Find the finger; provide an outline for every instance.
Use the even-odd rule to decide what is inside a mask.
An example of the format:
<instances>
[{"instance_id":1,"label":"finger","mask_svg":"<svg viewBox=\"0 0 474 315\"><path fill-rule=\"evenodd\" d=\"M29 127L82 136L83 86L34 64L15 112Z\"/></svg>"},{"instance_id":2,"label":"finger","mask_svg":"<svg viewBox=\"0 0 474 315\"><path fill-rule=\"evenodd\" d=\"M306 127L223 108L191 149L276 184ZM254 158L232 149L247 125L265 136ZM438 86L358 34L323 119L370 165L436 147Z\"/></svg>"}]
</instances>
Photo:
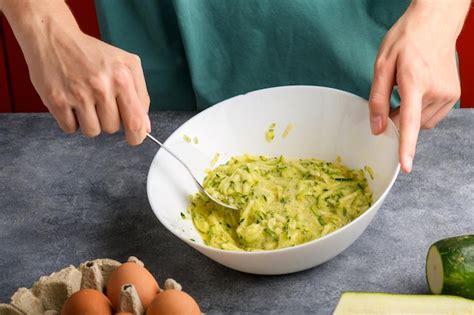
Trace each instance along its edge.
<instances>
[{"instance_id":1,"label":"finger","mask_svg":"<svg viewBox=\"0 0 474 315\"><path fill-rule=\"evenodd\" d=\"M435 113L442 108L445 104L441 102L434 102L436 103L431 103L427 105L421 109L421 113L420 124L421 128L425 128L430 129L426 127L426 123L431 119Z\"/></svg>"},{"instance_id":2,"label":"finger","mask_svg":"<svg viewBox=\"0 0 474 315\"><path fill-rule=\"evenodd\" d=\"M149 116L150 115L146 115L146 130L149 134L151 131L151 122Z\"/></svg>"},{"instance_id":3,"label":"finger","mask_svg":"<svg viewBox=\"0 0 474 315\"><path fill-rule=\"evenodd\" d=\"M117 101L120 112L120 116L122 117L122 121L126 135L127 142L131 145L138 145L142 143L146 135L147 128L146 115L143 110L140 106L140 101L136 92L134 90L126 92L122 92L117 98Z\"/></svg>"},{"instance_id":4,"label":"finger","mask_svg":"<svg viewBox=\"0 0 474 315\"><path fill-rule=\"evenodd\" d=\"M72 109L70 108L64 108L60 110L51 110L51 113L55 119L62 130L66 133L71 134L76 132L78 128L78 124L76 118Z\"/></svg>"},{"instance_id":5,"label":"finger","mask_svg":"<svg viewBox=\"0 0 474 315\"><path fill-rule=\"evenodd\" d=\"M434 104L430 104L428 105L422 104L421 124L421 128L431 128L426 126L426 125L436 112L434 109L439 110L440 106ZM400 118L400 114L399 107L390 112L390 117L393 122L397 128L398 129L400 129L400 124L399 120Z\"/></svg>"},{"instance_id":6,"label":"finger","mask_svg":"<svg viewBox=\"0 0 474 315\"><path fill-rule=\"evenodd\" d=\"M95 106L91 105L79 106L81 107L74 108L79 125L81 131L85 136L90 137L95 137L99 135L101 131L100 124L96 111Z\"/></svg>"},{"instance_id":7,"label":"finger","mask_svg":"<svg viewBox=\"0 0 474 315\"><path fill-rule=\"evenodd\" d=\"M133 79L128 68L120 68L114 76L117 94L117 102L120 114L125 131L127 142L131 145L137 145L143 142L146 135L146 129L147 125L146 120L146 112L143 107L137 93L133 83Z\"/></svg>"},{"instance_id":8,"label":"finger","mask_svg":"<svg viewBox=\"0 0 474 315\"><path fill-rule=\"evenodd\" d=\"M139 99L146 113L150 110L150 95L148 94L148 90L146 86L145 75L143 72L142 64L139 56L134 55L134 60L129 68L132 74L133 79L133 83ZM149 117L147 115L146 119L146 123L147 127L146 128L147 132L151 132L151 122Z\"/></svg>"},{"instance_id":9,"label":"finger","mask_svg":"<svg viewBox=\"0 0 474 315\"><path fill-rule=\"evenodd\" d=\"M140 59L140 57L136 56L135 61L130 68L132 74L134 86L141 103L146 113L148 113L150 106L150 97L148 93L148 90L146 86L145 75L143 72L143 68ZM147 115L146 120L146 131L151 133L151 122L149 117Z\"/></svg>"},{"instance_id":10,"label":"finger","mask_svg":"<svg viewBox=\"0 0 474 315\"><path fill-rule=\"evenodd\" d=\"M115 96L115 91L110 81L107 77L99 75L90 79L97 114L101 130L108 134L116 133L120 128L120 117L118 107Z\"/></svg>"},{"instance_id":11,"label":"finger","mask_svg":"<svg viewBox=\"0 0 474 315\"><path fill-rule=\"evenodd\" d=\"M423 128L429 128L427 129L433 128L443 119L444 119L453 107L455 103L451 102L448 102L437 111L429 120L425 122L424 126L426 126Z\"/></svg>"},{"instance_id":12,"label":"finger","mask_svg":"<svg viewBox=\"0 0 474 315\"><path fill-rule=\"evenodd\" d=\"M400 108L398 107L390 112L390 118L393 122L398 130L400 129L400 121L399 123L400 117Z\"/></svg>"},{"instance_id":13,"label":"finger","mask_svg":"<svg viewBox=\"0 0 474 315\"><path fill-rule=\"evenodd\" d=\"M417 139L420 128L422 97L422 93L413 88L408 83L407 86L400 86L400 95L401 99L400 112L400 161L402 170L406 173L411 173L414 156L415 156Z\"/></svg>"},{"instance_id":14,"label":"finger","mask_svg":"<svg viewBox=\"0 0 474 315\"><path fill-rule=\"evenodd\" d=\"M370 93L369 101L370 121L372 133L377 135L381 133L385 130L390 109L390 100L395 80L395 68L396 62L395 58L391 59L387 59L379 56L375 62L374 71L374 76Z\"/></svg>"},{"instance_id":15,"label":"finger","mask_svg":"<svg viewBox=\"0 0 474 315\"><path fill-rule=\"evenodd\" d=\"M112 97L108 97L100 102L96 105L96 108L101 128L105 133L112 134L116 132L120 129L120 116L118 107L116 99Z\"/></svg>"},{"instance_id":16,"label":"finger","mask_svg":"<svg viewBox=\"0 0 474 315\"><path fill-rule=\"evenodd\" d=\"M146 113L148 113L150 102L149 94L148 93L144 74L140 58L134 54L134 60L129 67L133 78L134 86L141 103L144 108Z\"/></svg>"}]
</instances>

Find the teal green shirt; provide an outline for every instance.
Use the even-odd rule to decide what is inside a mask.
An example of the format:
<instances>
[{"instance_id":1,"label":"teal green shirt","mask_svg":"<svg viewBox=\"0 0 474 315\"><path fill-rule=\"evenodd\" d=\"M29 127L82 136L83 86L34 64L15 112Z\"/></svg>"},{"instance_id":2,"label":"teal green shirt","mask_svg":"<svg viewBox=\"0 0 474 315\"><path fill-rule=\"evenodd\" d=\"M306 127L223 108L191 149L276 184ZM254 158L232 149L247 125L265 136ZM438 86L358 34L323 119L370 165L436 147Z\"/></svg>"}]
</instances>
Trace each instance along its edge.
<instances>
[{"instance_id":1,"label":"teal green shirt","mask_svg":"<svg viewBox=\"0 0 474 315\"><path fill-rule=\"evenodd\" d=\"M141 57L153 110L200 110L232 96L263 88L284 85L318 85L342 89L368 99L373 73L373 64L380 44L385 34L409 6L410 0L151 0L96 0L96 4L102 37L107 42L137 54ZM399 103L395 95L392 99L392 106Z\"/></svg>"}]
</instances>

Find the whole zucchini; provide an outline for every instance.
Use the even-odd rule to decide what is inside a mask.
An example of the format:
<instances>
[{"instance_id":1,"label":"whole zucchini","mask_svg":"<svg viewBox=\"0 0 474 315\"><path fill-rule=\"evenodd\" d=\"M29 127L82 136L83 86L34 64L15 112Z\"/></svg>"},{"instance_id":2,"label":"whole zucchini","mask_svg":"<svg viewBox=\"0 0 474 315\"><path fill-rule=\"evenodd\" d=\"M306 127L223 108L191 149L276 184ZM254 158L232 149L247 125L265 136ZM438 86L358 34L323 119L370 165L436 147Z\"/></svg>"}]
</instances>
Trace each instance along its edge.
<instances>
[{"instance_id":1,"label":"whole zucchini","mask_svg":"<svg viewBox=\"0 0 474 315\"><path fill-rule=\"evenodd\" d=\"M426 278L430 289L433 294L441 294L462 296L467 298L474 299L474 235L463 235L441 240L430 246L426 260Z\"/></svg>"}]
</instances>

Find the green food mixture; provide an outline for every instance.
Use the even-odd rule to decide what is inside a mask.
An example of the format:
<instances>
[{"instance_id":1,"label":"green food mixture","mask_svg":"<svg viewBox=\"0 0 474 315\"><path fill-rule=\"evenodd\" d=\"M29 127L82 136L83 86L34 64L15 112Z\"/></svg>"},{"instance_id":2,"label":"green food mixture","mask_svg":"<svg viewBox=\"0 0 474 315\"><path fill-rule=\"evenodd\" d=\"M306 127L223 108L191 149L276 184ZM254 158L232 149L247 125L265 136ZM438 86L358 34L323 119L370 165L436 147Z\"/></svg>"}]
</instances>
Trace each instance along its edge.
<instances>
[{"instance_id":1,"label":"green food mixture","mask_svg":"<svg viewBox=\"0 0 474 315\"><path fill-rule=\"evenodd\" d=\"M372 205L372 195L363 170L353 170L344 166L339 158L334 163L316 159L304 159L292 160L282 157L272 157L244 155L239 157L234 157L227 163L209 171L204 181L205 190L224 202L237 206L241 211L233 211L218 206L201 193L193 195L188 211L205 244L212 247L228 250L268 250L295 246L321 237L347 224L365 212Z\"/></svg>"},{"instance_id":2,"label":"green food mixture","mask_svg":"<svg viewBox=\"0 0 474 315\"><path fill-rule=\"evenodd\" d=\"M216 152L213 157L210 163L211 167L212 167L216 164L220 157L220 153Z\"/></svg>"},{"instance_id":3,"label":"green food mixture","mask_svg":"<svg viewBox=\"0 0 474 315\"><path fill-rule=\"evenodd\" d=\"M276 123L272 123L269 127L267 131L265 133L265 140L268 142L272 142L274 140L275 134Z\"/></svg>"},{"instance_id":4,"label":"green food mixture","mask_svg":"<svg viewBox=\"0 0 474 315\"><path fill-rule=\"evenodd\" d=\"M290 132L294 127L295 126L291 123L289 123L284 130L282 136L283 138L287 138Z\"/></svg>"}]
</instances>

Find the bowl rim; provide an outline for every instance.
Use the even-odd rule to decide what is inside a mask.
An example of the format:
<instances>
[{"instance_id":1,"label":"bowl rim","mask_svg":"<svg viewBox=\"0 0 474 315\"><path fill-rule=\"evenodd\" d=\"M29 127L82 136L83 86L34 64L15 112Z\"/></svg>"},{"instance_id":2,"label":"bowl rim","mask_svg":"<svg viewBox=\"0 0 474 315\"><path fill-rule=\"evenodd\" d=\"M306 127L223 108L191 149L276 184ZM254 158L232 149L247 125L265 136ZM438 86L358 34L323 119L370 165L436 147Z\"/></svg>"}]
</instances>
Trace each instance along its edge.
<instances>
[{"instance_id":1,"label":"bowl rim","mask_svg":"<svg viewBox=\"0 0 474 315\"><path fill-rule=\"evenodd\" d=\"M239 250L228 250L216 248L203 244L198 243L180 235L176 232L174 228L167 224L166 220L160 216L158 211L155 211L151 197L150 176L153 164L157 158L163 154L164 150L158 149L153 158L148 171L147 178L147 195L150 206L154 214L158 220L167 230L193 248L196 247L219 254L224 253L230 255L246 255L250 256L257 255L272 255L275 253L289 252L312 246L317 243L341 233L374 210L379 207L393 186L400 172L400 163L398 163L388 185L375 203L374 203L361 215L349 223L321 237L304 243L289 247L267 250L260 249L251 251ZM198 119L208 111L216 110L216 108L223 106L230 101L250 94L273 90L290 89L294 88L303 89L309 89L328 90L354 97L368 104L368 100L349 92L329 87L308 85L284 85L260 89L237 95L219 102L199 112L184 122L174 131L173 131L163 143L166 145L168 140L180 132L183 126L194 119ZM398 139L400 139L400 135L396 126L392 120L388 117L388 128L389 124L393 129Z\"/></svg>"}]
</instances>

